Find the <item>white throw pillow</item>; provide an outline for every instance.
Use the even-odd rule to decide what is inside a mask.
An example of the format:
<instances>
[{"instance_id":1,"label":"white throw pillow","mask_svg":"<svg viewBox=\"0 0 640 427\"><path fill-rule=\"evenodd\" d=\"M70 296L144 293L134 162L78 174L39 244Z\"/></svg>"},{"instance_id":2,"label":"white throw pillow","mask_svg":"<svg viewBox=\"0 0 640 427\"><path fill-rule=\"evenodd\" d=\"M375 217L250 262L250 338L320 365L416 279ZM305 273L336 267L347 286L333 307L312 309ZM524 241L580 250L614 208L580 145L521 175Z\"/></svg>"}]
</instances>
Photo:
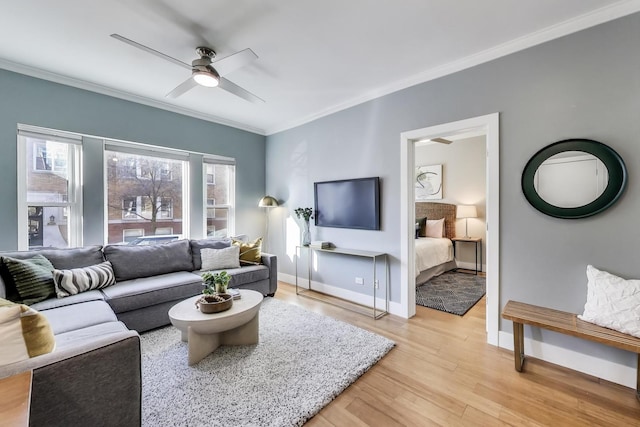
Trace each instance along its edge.
<instances>
[{"instance_id":1,"label":"white throw pillow","mask_svg":"<svg viewBox=\"0 0 640 427\"><path fill-rule=\"evenodd\" d=\"M228 268L240 268L239 258L240 252L240 246L233 245L229 247L220 249L205 248L201 249L201 258L202 264L201 271L216 270Z\"/></svg>"},{"instance_id":2,"label":"white throw pillow","mask_svg":"<svg viewBox=\"0 0 640 427\"><path fill-rule=\"evenodd\" d=\"M437 220L426 220L425 237L442 238L443 236L444 218Z\"/></svg>"},{"instance_id":3,"label":"white throw pillow","mask_svg":"<svg viewBox=\"0 0 640 427\"><path fill-rule=\"evenodd\" d=\"M587 269L588 286L587 293L587 299L583 315L577 315L579 319L640 338L640 280L626 280L605 271L601 271L588 264Z\"/></svg>"}]
</instances>

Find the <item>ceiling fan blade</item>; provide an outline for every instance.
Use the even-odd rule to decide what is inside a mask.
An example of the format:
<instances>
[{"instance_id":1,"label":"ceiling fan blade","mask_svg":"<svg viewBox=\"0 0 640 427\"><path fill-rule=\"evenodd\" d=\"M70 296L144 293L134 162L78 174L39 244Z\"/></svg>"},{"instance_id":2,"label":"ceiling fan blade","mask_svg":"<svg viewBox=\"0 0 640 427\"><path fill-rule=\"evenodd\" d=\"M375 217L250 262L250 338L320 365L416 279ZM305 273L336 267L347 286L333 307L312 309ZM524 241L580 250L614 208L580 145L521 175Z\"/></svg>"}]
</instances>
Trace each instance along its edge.
<instances>
[{"instance_id":1,"label":"ceiling fan blade","mask_svg":"<svg viewBox=\"0 0 640 427\"><path fill-rule=\"evenodd\" d=\"M263 103L266 102L262 99L244 89L228 80L222 77L221 76L218 87L246 100L255 103Z\"/></svg>"},{"instance_id":2,"label":"ceiling fan blade","mask_svg":"<svg viewBox=\"0 0 640 427\"><path fill-rule=\"evenodd\" d=\"M177 59L169 56L165 54L141 44L115 33L110 35L111 37L137 48L147 52L190 70L192 69L192 66Z\"/></svg>"},{"instance_id":3,"label":"ceiling fan blade","mask_svg":"<svg viewBox=\"0 0 640 427\"><path fill-rule=\"evenodd\" d=\"M164 97L171 98L176 98L180 96L198 85L192 77L190 77L175 88Z\"/></svg>"},{"instance_id":4,"label":"ceiling fan blade","mask_svg":"<svg viewBox=\"0 0 640 427\"><path fill-rule=\"evenodd\" d=\"M237 69L247 65L252 62L259 58L251 49L248 48L218 60L212 63L214 67L221 76L229 73Z\"/></svg>"}]
</instances>

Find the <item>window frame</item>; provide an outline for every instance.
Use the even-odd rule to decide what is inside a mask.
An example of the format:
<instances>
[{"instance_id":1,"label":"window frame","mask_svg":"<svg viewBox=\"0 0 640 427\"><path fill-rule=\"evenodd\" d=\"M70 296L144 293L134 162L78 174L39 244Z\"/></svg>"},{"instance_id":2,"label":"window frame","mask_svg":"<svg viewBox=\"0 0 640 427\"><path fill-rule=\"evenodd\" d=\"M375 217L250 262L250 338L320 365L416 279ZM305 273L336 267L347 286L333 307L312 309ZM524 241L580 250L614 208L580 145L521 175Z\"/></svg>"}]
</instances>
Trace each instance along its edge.
<instances>
[{"instance_id":1,"label":"window frame","mask_svg":"<svg viewBox=\"0 0 640 427\"><path fill-rule=\"evenodd\" d=\"M205 237L209 237L209 227L208 220L220 218L215 212L216 209L226 210L227 228L226 237L235 235L235 202L236 168L235 159L210 156L203 156L202 174L203 186L203 228ZM220 184L215 184L216 180L215 177L216 173L215 168L216 165L228 167L227 171L228 195L227 197L228 203L224 204L218 204L215 198L208 197L208 190L210 186ZM208 176L212 175L214 184L208 182ZM213 209L213 216L209 216L209 209ZM209 205L208 200L214 200L214 205ZM209 166L213 167L212 173L208 173Z\"/></svg>"},{"instance_id":2,"label":"window frame","mask_svg":"<svg viewBox=\"0 0 640 427\"><path fill-rule=\"evenodd\" d=\"M82 219L83 215L82 183L82 136L73 134L25 125L18 125L17 138L17 231L18 250L29 250L29 207L56 208L61 208L67 216L68 238L67 247L78 247L83 245ZM33 165L29 164L27 157L28 150L27 146L30 140L40 140L67 144L67 153L66 176L68 184L66 199L63 195L60 201L28 201L28 173L38 174L57 173L53 164L50 170L36 168L37 142L34 141L34 150L32 158Z\"/></svg>"}]
</instances>

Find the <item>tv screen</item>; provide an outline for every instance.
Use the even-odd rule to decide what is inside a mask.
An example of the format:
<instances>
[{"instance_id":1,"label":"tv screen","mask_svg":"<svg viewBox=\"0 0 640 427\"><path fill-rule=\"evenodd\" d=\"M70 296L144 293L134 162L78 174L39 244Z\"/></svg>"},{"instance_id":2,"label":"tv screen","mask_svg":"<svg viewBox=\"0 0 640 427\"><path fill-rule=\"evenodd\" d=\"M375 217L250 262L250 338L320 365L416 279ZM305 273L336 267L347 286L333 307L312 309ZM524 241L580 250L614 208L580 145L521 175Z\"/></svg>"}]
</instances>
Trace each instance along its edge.
<instances>
[{"instance_id":1,"label":"tv screen","mask_svg":"<svg viewBox=\"0 0 640 427\"><path fill-rule=\"evenodd\" d=\"M357 229L380 230L379 201L379 177L366 178L321 182L314 183L315 206L315 225L323 227L352 228Z\"/></svg>"}]
</instances>

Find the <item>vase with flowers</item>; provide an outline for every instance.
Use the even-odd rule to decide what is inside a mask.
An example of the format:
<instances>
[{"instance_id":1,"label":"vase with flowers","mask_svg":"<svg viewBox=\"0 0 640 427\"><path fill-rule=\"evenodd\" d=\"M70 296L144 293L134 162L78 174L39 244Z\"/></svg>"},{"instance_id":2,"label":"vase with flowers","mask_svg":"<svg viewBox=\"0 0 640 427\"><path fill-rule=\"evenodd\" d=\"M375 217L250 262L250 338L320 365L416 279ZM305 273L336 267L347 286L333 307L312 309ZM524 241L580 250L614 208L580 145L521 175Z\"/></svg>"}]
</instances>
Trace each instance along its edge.
<instances>
[{"instance_id":1,"label":"vase with flowers","mask_svg":"<svg viewBox=\"0 0 640 427\"><path fill-rule=\"evenodd\" d=\"M303 225L302 240L302 246L309 246L311 242L310 231L310 226L309 222L313 217L313 209L309 207L303 208L299 207L294 210L294 212L299 220L301 217L304 221Z\"/></svg>"}]
</instances>

